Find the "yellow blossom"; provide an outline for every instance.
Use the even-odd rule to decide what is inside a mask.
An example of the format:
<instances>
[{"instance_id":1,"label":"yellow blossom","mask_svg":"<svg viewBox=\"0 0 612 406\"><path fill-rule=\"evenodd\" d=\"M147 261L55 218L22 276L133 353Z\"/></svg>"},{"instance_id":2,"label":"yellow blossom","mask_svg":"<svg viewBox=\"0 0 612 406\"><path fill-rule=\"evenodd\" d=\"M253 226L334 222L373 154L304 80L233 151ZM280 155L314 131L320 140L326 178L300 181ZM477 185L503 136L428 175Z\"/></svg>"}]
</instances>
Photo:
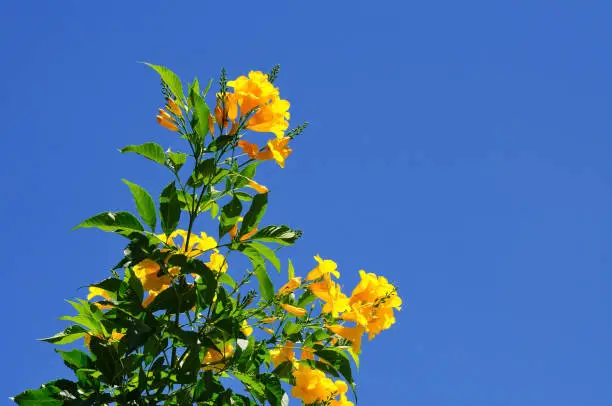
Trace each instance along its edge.
<instances>
[{"instance_id":1,"label":"yellow blossom","mask_svg":"<svg viewBox=\"0 0 612 406\"><path fill-rule=\"evenodd\" d=\"M332 313L333 317L337 317L339 313L343 312L349 309L349 298L341 292L340 286L328 277L319 282L313 283L308 287L314 295L325 302L326 302L322 310L323 313Z\"/></svg>"},{"instance_id":2,"label":"yellow blossom","mask_svg":"<svg viewBox=\"0 0 612 406\"><path fill-rule=\"evenodd\" d=\"M213 117L210 113L208 119L209 131L212 136L214 136L214 122Z\"/></svg>"},{"instance_id":3,"label":"yellow blossom","mask_svg":"<svg viewBox=\"0 0 612 406\"><path fill-rule=\"evenodd\" d=\"M169 98L166 98L167 105L166 103L166 108L174 114L179 117L182 117L182 113L180 108L174 99L167 97Z\"/></svg>"},{"instance_id":4,"label":"yellow blossom","mask_svg":"<svg viewBox=\"0 0 612 406\"><path fill-rule=\"evenodd\" d=\"M246 319L244 320L243 321L241 327L241 332L247 337L251 335L253 331L253 329L248 323Z\"/></svg>"},{"instance_id":5,"label":"yellow blossom","mask_svg":"<svg viewBox=\"0 0 612 406\"><path fill-rule=\"evenodd\" d=\"M258 183L253 180L250 180L248 186L252 188L261 194L267 193L269 192L268 188Z\"/></svg>"},{"instance_id":6,"label":"yellow blossom","mask_svg":"<svg viewBox=\"0 0 612 406\"><path fill-rule=\"evenodd\" d=\"M295 379L295 385L292 389L292 395L297 398L302 399L304 404L309 404L317 402L324 402L331 398L338 390L335 384L330 378L326 377L325 373L317 369L314 369L307 365L299 362L293 372Z\"/></svg>"},{"instance_id":7,"label":"yellow blossom","mask_svg":"<svg viewBox=\"0 0 612 406\"><path fill-rule=\"evenodd\" d=\"M158 124L170 130L171 131L178 131L178 128L175 121L173 119L171 120L166 119L165 116L161 115L157 115L156 117Z\"/></svg>"},{"instance_id":8,"label":"yellow blossom","mask_svg":"<svg viewBox=\"0 0 612 406\"><path fill-rule=\"evenodd\" d=\"M202 369L205 370L222 371L226 366L228 362L234 351L233 347L230 343L226 343L222 349L222 352L212 348L208 349L202 363Z\"/></svg>"},{"instance_id":9,"label":"yellow blossom","mask_svg":"<svg viewBox=\"0 0 612 406\"><path fill-rule=\"evenodd\" d=\"M160 266L155 261L148 259L144 259L133 267L134 274L140 279L144 289L147 291L154 291L158 293L165 289L170 285L171 281L169 275L163 275L159 276Z\"/></svg>"},{"instance_id":10,"label":"yellow blossom","mask_svg":"<svg viewBox=\"0 0 612 406\"><path fill-rule=\"evenodd\" d=\"M364 327L360 325L353 327L347 327L339 325L330 325L332 326L327 326L331 331L340 336L348 340L352 343L352 348L355 353L359 354L361 351L361 343L362 337L365 331Z\"/></svg>"},{"instance_id":11,"label":"yellow blossom","mask_svg":"<svg viewBox=\"0 0 612 406\"><path fill-rule=\"evenodd\" d=\"M314 360L314 349L306 347L302 347L301 351L301 360Z\"/></svg>"},{"instance_id":12,"label":"yellow blossom","mask_svg":"<svg viewBox=\"0 0 612 406\"><path fill-rule=\"evenodd\" d=\"M278 290L277 295L281 295L288 294L292 292L297 288L300 286L302 278L300 277L296 277L292 278L284 285Z\"/></svg>"},{"instance_id":13,"label":"yellow blossom","mask_svg":"<svg viewBox=\"0 0 612 406\"><path fill-rule=\"evenodd\" d=\"M287 304L281 304L281 307L288 312L298 317L303 317L307 313L305 309L303 308L297 307Z\"/></svg>"},{"instance_id":14,"label":"yellow blossom","mask_svg":"<svg viewBox=\"0 0 612 406\"><path fill-rule=\"evenodd\" d=\"M400 310L402 301L397 295L396 288L388 282L386 278L360 270L361 281L353 291L352 295L349 301L350 306L350 310L341 316L344 320L353 321L364 327L370 338L371 339L382 331L391 327L395 322L394 309Z\"/></svg>"},{"instance_id":15,"label":"yellow blossom","mask_svg":"<svg viewBox=\"0 0 612 406\"><path fill-rule=\"evenodd\" d=\"M290 117L289 109L290 105L288 101L280 99L279 92L268 80L268 76L260 72L250 71L248 77L241 76L234 80L227 83L228 86L233 88L236 101L240 108L240 115L244 116L255 108L258 108L257 112L251 116L246 126L247 128L257 132L272 132L278 137L282 137L288 126L288 120Z\"/></svg>"},{"instance_id":16,"label":"yellow blossom","mask_svg":"<svg viewBox=\"0 0 612 406\"><path fill-rule=\"evenodd\" d=\"M274 333L274 331L272 329L264 327L260 327L263 331L269 334L273 335Z\"/></svg>"},{"instance_id":17,"label":"yellow blossom","mask_svg":"<svg viewBox=\"0 0 612 406\"><path fill-rule=\"evenodd\" d=\"M267 317L269 318L264 318L259 321L259 323L264 324L269 324L274 322L279 319L276 317Z\"/></svg>"},{"instance_id":18,"label":"yellow blossom","mask_svg":"<svg viewBox=\"0 0 612 406\"><path fill-rule=\"evenodd\" d=\"M270 353L271 361L274 367L278 367L281 363L289 361L293 361L295 358L295 354L293 350L294 348L294 343L288 340L283 346L277 347L271 350L270 349Z\"/></svg>"},{"instance_id":19,"label":"yellow blossom","mask_svg":"<svg viewBox=\"0 0 612 406\"><path fill-rule=\"evenodd\" d=\"M90 286L89 289L89 293L86 300L90 300L95 297L100 296L106 300L106 301L110 301L112 300L109 294L106 290L103 289L98 287ZM107 305L99 303L95 302L97 303L94 303L100 310L109 309L113 307L113 305L107 304Z\"/></svg>"},{"instance_id":20,"label":"yellow blossom","mask_svg":"<svg viewBox=\"0 0 612 406\"><path fill-rule=\"evenodd\" d=\"M338 278L340 277L340 273L337 270L337 265L334 261L326 259L324 261L318 254L313 258L319 263L314 269L309 272L306 279L311 280L317 279L322 276L331 274Z\"/></svg>"},{"instance_id":21,"label":"yellow blossom","mask_svg":"<svg viewBox=\"0 0 612 406\"><path fill-rule=\"evenodd\" d=\"M272 157L278 164L282 168L284 168L286 158L292 153L292 149L287 145L290 140L291 139L287 137L271 139L267 143L268 149L271 153Z\"/></svg>"},{"instance_id":22,"label":"yellow blossom","mask_svg":"<svg viewBox=\"0 0 612 406\"><path fill-rule=\"evenodd\" d=\"M225 256L217 252L213 252L210 256L210 260L206 264L209 269L221 273L226 273L228 266Z\"/></svg>"},{"instance_id":23,"label":"yellow blossom","mask_svg":"<svg viewBox=\"0 0 612 406\"><path fill-rule=\"evenodd\" d=\"M256 159L257 156L259 152L259 146L255 144L249 142L245 140L239 140L237 144L243 151L246 154L252 159Z\"/></svg>"}]
</instances>

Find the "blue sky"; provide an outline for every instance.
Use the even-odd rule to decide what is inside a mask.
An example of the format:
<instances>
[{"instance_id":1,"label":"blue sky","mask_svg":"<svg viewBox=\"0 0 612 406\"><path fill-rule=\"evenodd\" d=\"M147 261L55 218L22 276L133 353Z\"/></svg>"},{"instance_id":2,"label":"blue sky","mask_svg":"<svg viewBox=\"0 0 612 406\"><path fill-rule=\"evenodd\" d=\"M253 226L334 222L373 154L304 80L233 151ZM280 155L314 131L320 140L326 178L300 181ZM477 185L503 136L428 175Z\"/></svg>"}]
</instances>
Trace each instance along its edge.
<instances>
[{"instance_id":1,"label":"blue sky","mask_svg":"<svg viewBox=\"0 0 612 406\"><path fill-rule=\"evenodd\" d=\"M4 325L1 341L6 374L0 382L1 397L69 374L49 344L34 341L57 332L65 325L56 318L71 311L64 299L84 295L79 287L105 277L121 255L122 238L91 230L71 232L69 228L98 211L132 209L131 196L120 180L124 177L157 193L169 178L152 164L116 152L122 146L154 140L166 147L176 145L170 134L156 125L154 115L161 102L156 74L136 61L166 64L186 79L216 77L223 65L232 77L282 64L278 83L283 97L291 100L292 123L311 121L308 131L294 143L294 152L284 170L269 164L258 176L271 190L268 223L288 223L304 230L304 238L289 253L301 273L311 269L315 253L338 261L348 290L356 283L359 268L384 275L398 285L405 304L396 326L365 345L358 380L362 405L560 406L612 404L611 206L612 90L612 4L608 1L447 1L413 2L381 0L374 2L181 2L97 2L4 1L0 5L2 156L1 161L4 264Z\"/></svg>"}]
</instances>

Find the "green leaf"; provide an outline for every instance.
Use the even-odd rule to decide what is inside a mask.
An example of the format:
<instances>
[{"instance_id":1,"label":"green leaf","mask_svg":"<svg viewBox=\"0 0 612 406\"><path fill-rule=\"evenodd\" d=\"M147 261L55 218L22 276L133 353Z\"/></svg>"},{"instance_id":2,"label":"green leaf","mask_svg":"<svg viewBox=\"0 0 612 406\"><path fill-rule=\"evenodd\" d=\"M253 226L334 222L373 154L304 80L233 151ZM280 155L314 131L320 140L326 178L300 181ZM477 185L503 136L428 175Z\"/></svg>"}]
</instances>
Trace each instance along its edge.
<instances>
[{"instance_id":1,"label":"green leaf","mask_svg":"<svg viewBox=\"0 0 612 406\"><path fill-rule=\"evenodd\" d=\"M250 239L263 241L268 242L272 242L280 244L285 246L292 245L302 234L301 230L293 230L284 225L281 226L268 226L260 230L254 235Z\"/></svg>"},{"instance_id":2,"label":"green leaf","mask_svg":"<svg viewBox=\"0 0 612 406\"><path fill-rule=\"evenodd\" d=\"M269 373L266 374L262 374L259 379L264 385L266 398L271 406L282 406L282 400L284 393L280 381L279 377Z\"/></svg>"},{"instance_id":3,"label":"green leaf","mask_svg":"<svg viewBox=\"0 0 612 406\"><path fill-rule=\"evenodd\" d=\"M169 236L177 227L180 219L181 207L177 194L175 183L173 180L162 192L160 198L160 204L161 224L164 235Z\"/></svg>"},{"instance_id":4,"label":"green leaf","mask_svg":"<svg viewBox=\"0 0 612 406\"><path fill-rule=\"evenodd\" d=\"M255 195L248 211L245 215L240 230L239 235L241 236L246 234L256 228L265 213L267 207L268 197L268 193Z\"/></svg>"},{"instance_id":5,"label":"green leaf","mask_svg":"<svg viewBox=\"0 0 612 406\"><path fill-rule=\"evenodd\" d=\"M216 202L212 202L211 204L210 211L211 218L213 218L213 219L217 217L219 212L219 206Z\"/></svg>"},{"instance_id":6,"label":"green leaf","mask_svg":"<svg viewBox=\"0 0 612 406\"><path fill-rule=\"evenodd\" d=\"M295 276L295 272L293 264L291 260L292 259L288 259L288 280L290 280L294 278Z\"/></svg>"},{"instance_id":7,"label":"green leaf","mask_svg":"<svg viewBox=\"0 0 612 406\"><path fill-rule=\"evenodd\" d=\"M180 152L174 152L168 149L167 154L166 166L178 172L186 161L188 155L184 153Z\"/></svg>"},{"instance_id":8,"label":"green leaf","mask_svg":"<svg viewBox=\"0 0 612 406\"><path fill-rule=\"evenodd\" d=\"M197 165L188 181L187 185L194 187L198 187L204 184L209 184L212 178L215 176L217 169L214 158L210 158L203 161Z\"/></svg>"},{"instance_id":9,"label":"green leaf","mask_svg":"<svg viewBox=\"0 0 612 406\"><path fill-rule=\"evenodd\" d=\"M236 283L230 275L226 273L223 273L219 275L218 281L219 283L223 283L231 287L232 288L236 288Z\"/></svg>"},{"instance_id":10,"label":"green leaf","mask_svg":"<svg viewBox=\"0 0 612 406\"><path fill-rule=\"evenodd\" d=\"M267 273L264 261L259 252L247 245L243 245L238 249L248 257L253 266L253 270L259 282L260 292L265 300L271 301L274 296L274 287Z\"/></svg>"},{"instance_id":11,"label":"green leaf","mask_svg":"<svg viewBox=\"0 0 612 406\"><path fill-rule=\"evenodd\" d=\"M151 196L145 189L138 185L130 182L123 178L123 182L129 187L134 199L138 213L146 224L151 228L152 232L155 232L156 222L157 221L156 214L155 204Z\"/></svg>"},{"instance_id":12,"label":"green leaf","mask_svg":"<svg viewBox=\"0 0 612 406\"><path fill-rule=\"evenodd\" d=\"M184 99L183 90L182 84L180 78L173 72L169 69L163 66L155 65L145 62L146 65L152 68L159 74L161 78L168 86L171 91L178 100Z\"/></svg>"},{"instance_id":13,"label":"green leaf","mask_svg":"<svg viewBox=\"0 0 612 406\"><path fill-rule=\"evenodd\" d=\"M134 232L142 232L144 229L141 223L135 216L128 212L105 212L89 218L73 228L73 230L81 228L97 228L106 231L115 231L122 230Z\"/></svg>"},{"instance_id":14,"label":"green leaf","mask_svg":"<svg viewBox=\"0 0 612 406\"><path fill-rule=\"evenodd\" d=\"M263 256L276 268L279 273L281 268L280 261L273 250L263 244L255 242L250 242L249 245L257 251Z\"/></svg>"},{"instance_id":15,"label":"green leaf","mask_svg":"<svg viewBox=\"0 0 612 406\"><path fill-rule=\"evenodd\" d=\"M34 390L27 390L11 399L19 405L32 406L51 406L69 404L81 404L77 386L74 382L64 379L51 381L41 386L41 388Z\"/></svg>"},{"instance_id":16,"label":"green leaf","mask_svg":"<svg viewBox=\"0 0 612 406\"><path fill-rule=\"evenodd\" d=\"M196 291L192 285L186 285L180 287L172 286L164 290L158 295L155 298L151 304L147 307L147 311L154 312L158 310L165 310L171 313L181 313L190 310L196 303Z\"/></svg>"},{"instance_id":17,"label":"green leaf","mask_svg":"<svg viewBox=\"0 0 612 406\"><path fill-rule=\"evenodd\" d=\"M352 387L354 383L352 376L352 372L349 358L344 352L338 349L330 348L321 348L316 351L316 355L318 356L339 371Z\"/></svg>"},{"instance_id":18,"label":"green leaf","mask_svg":"<svg viewBox=\"0 0 612 406\"><path fill-rule=\"evenodd\" d=\"M60 332L51 337L39 339L39 341L49 342L53 344L60 345L67 344L76 340L82 337L86 334L87 330L82 327L78 325L72 325Z\"/></svg>"},{"instance_id":19,"label":"green leaf","mask_svg":"<svg viewBox=\"0 0 612 406\"><path fill-rule=\"evenodd\" d=\"M240 200L245 201L252 201L253 199L253 197L247 193L239 191L236 191L235 194Z\"/></svg>"},{"instance_id":20,"label":"green leaf","mask_svg":"<svg viewBox=\"0 0 612 406\"><path fill-rule=\"evenodd\" d=\"M156 143L152 142L148 142L141 145L129 145L125 147L120 150L121 153L132 152L136 153L142 156L160 164L165 165L166 160L163 148Z\"/></svg>"},{"instance_id":21,"label":"green leaf","mask_svg":"<svg viewBox=\"0 0 612 406\"><path fill-rule=\"evenodd\" d=\"M261 402L266 398L265 391L265 387L263 383L259 381L258 377L248 375L244 373L237 371L232 371L233 375L237 378L244 384L247 391L255 396Z\"/></svg>"},{"instance_id":22,"label":"green leaf","mask_svg":"<svg viewBox=\"0 0 612 406\"><path fill-rule=\"evenodd\" d=\"M202 97L198 92L192 91L190 94L190 98L194 106L193 118L191 123L192 127L198 135L200 140L203 140L206 136L209 130L209 118L210 112L209 108L206 103Z\"/></svg>"},{"instance_id":23,"label":"green leaf","mask_svg":"<svg viewBox=\"0 0 612 406\"><path fill-rule=\"evenodd\" d=\"M213 82L213 79L211 78L208 83L205 89L204 89L202 93L204 98L206 96L209 90L210 89Z\"/></svg>"},{"instance_id":24,"label":"green leaf","mask_svg":"<svg viewBox=\"0 0 612 406\"><path fill-rule=\"evenodd\" d=\"M256 172L256 170L261 161L254 161L243 168L243 169L240 173L241 176L237 178L236 184L236 188L240 188L246 186L250 181L254 179Z\"/></svg>"},{"instance_id":25,"label":"green leaf","mask_svg":"<svg viewBox=\"0 0 612 406\"><path fill-rule=\"evenodd\" d=\"M222 149L229 143L233 140L232 136L225 135L221 135L213 140L206 148L208 152L216 152Z\"/></svg>"},{"instance_id":26,"label":"green leaf","mask_svg":"<svg viewBox=\"0 0 612 406\"><path fill-rule=\"evenodd\" d=\"M219 239L223 237L238 221L240 215L242 211L242 205L237 197L233 196L231 201L224 206L221 211L221 217L219 227Z\"/></svg>"},{"instance_id":27,"label":"green leaf","mask_svg":"<svg viewBox=\"0 0 612 406\"><path fill-rule=\"evenodd\" d=\"M85 368L93 368L93 362L87 354L82 351L74 349L70 351L55 350L63 359L65 364L74 371L78 369Z\"/></svg>"}]
</instances>

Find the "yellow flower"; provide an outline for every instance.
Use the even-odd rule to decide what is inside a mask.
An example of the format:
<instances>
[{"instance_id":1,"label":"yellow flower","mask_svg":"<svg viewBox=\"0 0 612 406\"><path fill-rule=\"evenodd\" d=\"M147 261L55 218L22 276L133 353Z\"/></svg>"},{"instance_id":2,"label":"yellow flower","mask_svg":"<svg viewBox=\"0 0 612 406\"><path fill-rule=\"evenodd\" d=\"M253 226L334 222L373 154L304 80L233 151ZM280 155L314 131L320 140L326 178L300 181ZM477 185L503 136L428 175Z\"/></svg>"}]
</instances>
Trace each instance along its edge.
<instances>
[{"instance_id":1,"label":"yellow flower","mask_svg":"<svg viewBox=\"0 0 612 406\"><path fill-rule=\"evenodd\" d=\"M245 140L239 140L237 144L243 151L246 154L252 159L256 159L257 156L259 152L259 146L255 144L249 142Z\"/></svg>"},{"instance_id":2,"label":"yellow flower","mask_svg":"<svg viewBox=\"0 0 612 406\"><path fill-rule=\"evenodd\" d=\"M289 124L287 120L291 117L288 111L290 105L288 101L280 99L278 88L276 88L268 81L268 76L260 72L250 71L248 77L242 76L226 84L234 89L236 101L240 108L240 115L244 116L252 110L257 107L258 111L252 116L247 123L247 128L257 132L272 132L278 137L282 137Z\"/></svg>"},{"instance_id":3,"label":"yellow flower","mask_svg":"<svg viewBox=\"0 0 612 406\"><path fill-rule=\"evenodd\" d=\"M247 337L251 335L253 331L253 329L248 323L246 319L244 320L243 321L241 327L241 332Z\"/></svg>"},{"instance_id":4,"label":"yellow flower","mask_svg":"<svg viewBox=\"0 0 612 406\"><path fill-rule=\"evenodd\" d=\"M352 343L352 348L355 353L361 353L361 340L363 335L365 331L364 327L360 325L353 327L348 327L337 325L330 325L332 326L327 326L331 331L340 336L348 340Z\"/></svg>"},{"instance_id":5,"label":"yellow flower","mask_svg":"<svg viewBox=\"0 0 612 406\"><path fill-rule=\"evenodd\" d=\"M226 273L228 266L225 256L217 252L213 252L210 256L210 261L206 263L207 266L210 270L221 273Z\"/></svg>"},{"instance_id":6,"label":"yellow flower","mask_svg":"<svg viewBox=\"0 0 612 406\"><path fill-rule=\"evenodd\" d=\"M274 333L274 331L272 329L263 327L260 327L263 331L269 334L273 335Z\"/></svg>"},{"instance_id":7,"label":"yellow flower","mask_svg":"<svg viewBox=\"0 0 612 406\"><path fill-rule=\"evenodd\" d=\"M178 131L178 128L176 124L176 120L171 116L164 110L163 109L159 109L159 115L155 116L159 124L164 127L172 131Z\"/></svg>"},{"instance_id":8,"label":"yellow flower","mask_svg":"<svg viewBox=\"0 0 612 406\"><path fill-rule=\"evenodd\" d=\"M297 288L300 286L302 278L300 277L295 277L291 279L284 285L278 290L277 295L281 295L288 294L292 292Z\"/></svg>"},{"instance_id":9,"label":"yellow flower","mask_svg":"<svg viewBox=\"0 0 612 406\"><path fill-rule=\"evenodd\" d=\"M337 389L337 393L340 397L339 401L335 399L330 402L329 406L354 406L354 403L348 400L346 396L346 392L348 391L348 385L344 382L339 380L334 382Z\"/></svg>"},{"instance_id":10,"label":"yellow flower","mask_svg":"<svg viewBox=\"0 0 612 406\"><path fill-rule=\"evenodd\" d=\"M160 266L155 261L148 259L144 259L133 267L134 274L140 279L144 289L147 291L153 291L158 293L165 289L170 285L171 281L169 275L163 275L159 276Z\"/></svg>"},{"instance_id":11,"label":"yellow flower","mask_svg":"<svg viewBox=\"0 0 612 406\"><path fill-rule=\"evenodd\" d=\"M272 157L278 164L283 169L285 164L285 159L292 153L292 149L289 148L287 144L291 139L287 137L271 139L267 143L268 149L271 153Z\"/></svg>"},{"instance_id":12,"label":"yellow flower","mask_svg":"<svg viewBox=\"0 0 612 406\"><path fill-rule=\"evenodd\" d=\"M337 270L337 264L333 261L328 259L324 260L317 254L314 258L319 264L312 270L308 274L306 280L312 280L317 279L322 276L331 274L338 278L340 277L340 273Z\"/></svg>"},{"instance_id":13,"label":"yellow flower","mask_svg":"<svg viewBox=\"0 0 612 406\"><path fill-rule=\"evenodd\" d=\"M259 321L259 323L264 324L269 324L274 322L279 319L276 317L267 317L269 318L264 318Z\"/></svg>"},{"instance_id":14,"label":"yellow flower","mask_svg":"<svg viewBox=\"0 0 612 406\"><path fill-rule=\"evenodd\" d=\"M203 360L202 365L202 370L212 370L218 372L222 371L226 366L228 362L234 351L233 347L230 343L226 343L222 349L222 353L215 349L209 348Z\"/></svg>"},{"instance_id":15,"label":"yellow flower","mask_svg":"<svg viewBox=\"0 0 612 406\"><path fill-rule=\"evenodd\" d=\"M158 238L168 245L171 245L177 248L179 252L191 258L199 256L206 251L210 251L217 247L217 241L212 237L203 232L199 236L192 232L189 238L189 247L186 246L187 241L187 231L178 229L174 231L171 235L166 237L164 234L157 235ZM181 243L177 244L174 240L179 236L181 239Z\"/></svg>"},{"instance_id":16,"label":"yellow flower","mask_svg":"<svg viewBox=\"0 0 612 406\"><path fill-rule=\"evenodd\" d=\"M214 136L214 122L212 114L209 114L208 121L210 135Z\"/></svg>"},{"instance_id":17,"label":"yellow flower","mask_svg":"<svg viewBox=\"0 0 612 406\"><path fill-rule=\"evenodd\" d=\"M253 180L250 180L248 186L252 188L261 194L268 193L269 191L270 190L266 187L258 183Z\"/></svg>"},{"instance_id":18,"label":"yellow flower","mask_svg":"<svg viewBox=\"0 0 612 406\"><path fill-rule=\"evenodd\" d=\"M287 304L281 304L281 307L288 312L298 317L303 317L307 313L305 309L303 308L297 307Z\"/></svg>"},{"instance_id":19,"label":"yellow flower","mask_svg":"<svg viewBox=\"0 0 612 406\"><path fill-rule=\"evenodd\" d=\"M312 348L302 347L301 351L301 360L314 360L314 351Z\"/></svg>"},{"instance_id":20,"label":"yellow flower","mask_svg":"<svg viewBox=\"0 0 612 406\"><path fill-rule=\"evenodd\" d=\"M167 105L166 103L166 108L174 114L179 117L182 117L182 113L180 108L174 99L167 97L169 98L166 98Z\"/></svg>"},{"instance_id":21,"label":"yellow flower","mask_svg":"<svg viewBox=\"0 0 612 406\"><path fill-rule=\"evenodd\" d=\"M274 367L280 366L279 365L284 362L291 361L295 360L295 354L293 350L294 346L294 342L288 341L282 346L270 350L271 361Z\"/></svg>"},{"instance_id":22,"label":"yellow flower","mask_svg":"<svg viewBox=\"0 0 612 406\"><path fill-rule=\"evenodd\" d=\"M100 296L106 300L106 301L110 301L112 300L108 292L104 289L92 286L90 286L89 289L89 293L86 300L90 300L95 297ZM113 307L113 305L107 304L107 305L95 302L94 305L98 307L100 310L109 309Z\"/></svg>"},{"instance_id":23,"label":"yellow flower","mask_svg":"<svg viewBox=\"0 0 612 406\"><path fill-rule=\"evenodd\" d=\"M292 396L302 399L304 404L309 404L317 402L324 402L331 398L338 390L334 382L321 371L310 367L306 364L298 363L293 373L295 380L295 385L292 389Z\"/></svg>"},{"instance_id":24,"label":"yellow flower","mask_svg":"<svg viewBox=\"0 0 612 406\"><path fill-rule=\"evenodd\" d=\"M344 320L353 321L364 327L370 338L371 339L382 331L391 327L395 322L394 309L400 310L402 302L398 295L394 286L388 282L386 278L360 270L361 281L353 291L352 295L349 301L351 310L341 316Z\"/></svg>"},{"instance_id":25,"label":"yellow flower","mask_svg":"<svg viewBox=\"0 0 612 406\"><path fill-rule=\"evenodd\" d=\"M308 287L314 295L325 302L326 302L322 310L323 313L331 313L335 318L340 313L350 309L349 304L349 299L346 295L342 293L339 285L333 281L329 277L325 277L323 281L314 283Z\"/></svg>"}]
</instances>

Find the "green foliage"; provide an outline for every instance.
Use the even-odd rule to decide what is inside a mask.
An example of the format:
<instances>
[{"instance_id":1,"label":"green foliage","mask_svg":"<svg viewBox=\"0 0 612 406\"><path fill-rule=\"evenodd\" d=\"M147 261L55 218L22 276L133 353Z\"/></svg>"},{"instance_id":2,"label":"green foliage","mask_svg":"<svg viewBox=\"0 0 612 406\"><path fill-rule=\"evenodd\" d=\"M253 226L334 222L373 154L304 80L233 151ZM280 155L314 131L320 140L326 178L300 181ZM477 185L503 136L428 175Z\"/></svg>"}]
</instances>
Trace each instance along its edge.
<instances>
[{"instance_id":1,"label":"green foliage","mask_svg":"<svg viewBox=\"0 0 612 406\"><path fill-rule=\"evenodd\" d=\"M145 223L150 227L152 232L155 232L156 223L157 219L156 214L155 204L149 193L143 188L124 179L123 182L129 187L134 199L138 213Z\"/></svg>"}]
</instances>

